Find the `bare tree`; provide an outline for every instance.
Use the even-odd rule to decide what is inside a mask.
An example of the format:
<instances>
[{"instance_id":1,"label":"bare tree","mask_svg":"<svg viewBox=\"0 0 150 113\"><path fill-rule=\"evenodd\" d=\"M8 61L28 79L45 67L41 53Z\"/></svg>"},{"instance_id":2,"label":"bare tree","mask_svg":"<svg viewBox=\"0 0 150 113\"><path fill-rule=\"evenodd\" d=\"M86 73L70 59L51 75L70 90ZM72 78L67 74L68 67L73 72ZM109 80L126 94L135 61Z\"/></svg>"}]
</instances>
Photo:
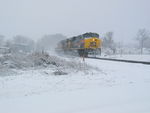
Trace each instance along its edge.
<instances>
[{"instance_id":1,"label":"bare tree","mask_svg":"<svg viewBox=\"0 0 150 113\"><path fill-rule=\"evenodd\" d=\"M144 44L145 48L150 48L150 36L145 42Z\"/></svg>"},{"instance_id":2,"label":"bare tree","mask_svg":"<svg viewBox=\"0 0 150 113\"><path fill-rule=\"evenodd\" d=\"M145 45L144 45L146 41L147 41L150 36L149 32L145 29L139 29L136 37L136 40L138 40L140 49L140 53L143 54L143 49Z\"/></svg>"},{"instance_id":3,"label":"bare tree","mask_svg":"<svg viewBox=\"0 0 150 113\"><path fill-rule=\"evenodd\" d=\"M54 34L50 35L45 35L37 41L37 48L35 49L40 50L52 50L56 48L54 47L56 47L58 42L64 39L66 39L66 37L64 35L60 34Z\"/></svg>"},{"instance_id":4,"label":"bare tree","mask_svg":"<svg viewBox=\"0 0 150 113\"><path fill-rule=\"evenodd\" d=\"M113 38L113 32L107 32L104 37L103 40L103 48L107 48L113 51L114 54L116 51L116 45Z\"/></svg>"},{"instance_id":5,"label":"bare tree","mask_svg":"<svg viewBox=\"0 0 150 113\"><path fill-rule=\"evenodd\" d=\"M25 36L20 35L16 35L18 36L13 37L12 44L14 51L20 51L27 52L31 52L34 48L34 41L31 39Z\"/></svg>"}]
</instances>

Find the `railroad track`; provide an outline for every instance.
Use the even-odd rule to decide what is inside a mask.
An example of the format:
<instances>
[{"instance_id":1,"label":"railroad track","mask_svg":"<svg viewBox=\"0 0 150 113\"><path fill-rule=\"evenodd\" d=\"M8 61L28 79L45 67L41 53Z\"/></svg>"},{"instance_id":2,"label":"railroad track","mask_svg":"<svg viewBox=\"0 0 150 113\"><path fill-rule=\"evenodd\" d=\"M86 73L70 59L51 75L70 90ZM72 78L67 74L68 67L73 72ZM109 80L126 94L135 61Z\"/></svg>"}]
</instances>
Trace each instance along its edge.
<instances>
[{"instance_id":1,"label":"railroad track","mask_svg":"<svg viewBox=\"0 0 150 113\"><path fill-rule=\"evenodd\" d=\"M112 61L123 62L130 63L134 63L143 64L150 65L150 62L142 61L128 60L116 59L110 58L106 58L92 57L88 57L86 58L96 59L103 60Z\"/></svg>"}]
</instances>

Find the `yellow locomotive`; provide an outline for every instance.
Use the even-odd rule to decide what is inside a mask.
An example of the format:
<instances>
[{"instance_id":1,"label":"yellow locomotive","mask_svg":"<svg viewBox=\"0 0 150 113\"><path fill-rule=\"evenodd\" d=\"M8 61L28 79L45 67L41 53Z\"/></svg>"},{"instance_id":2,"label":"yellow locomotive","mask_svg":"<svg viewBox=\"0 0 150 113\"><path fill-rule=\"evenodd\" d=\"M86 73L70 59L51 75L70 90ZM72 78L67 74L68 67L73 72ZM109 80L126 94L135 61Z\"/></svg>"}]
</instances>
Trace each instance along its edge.
<instances>
[{"instance_id":1,"label":"yellow locomotive","mask_svg":"<svg viewBox=\"0 0 150 113\"><path fill-rule=\"evenodd\" d=\"M89 53L90 54L96 54L98 51L100 55L101 53L101 47L102 41L99 37L99 34L95 33L88 32L90 33L85 33L81 35L72 37L65 40L63 40L60 42L59 43L57 49L58 50L60 50L66 52L76 52L80 55L78 56L83 56L87 57Z\"/></svg>"}]
</instances>

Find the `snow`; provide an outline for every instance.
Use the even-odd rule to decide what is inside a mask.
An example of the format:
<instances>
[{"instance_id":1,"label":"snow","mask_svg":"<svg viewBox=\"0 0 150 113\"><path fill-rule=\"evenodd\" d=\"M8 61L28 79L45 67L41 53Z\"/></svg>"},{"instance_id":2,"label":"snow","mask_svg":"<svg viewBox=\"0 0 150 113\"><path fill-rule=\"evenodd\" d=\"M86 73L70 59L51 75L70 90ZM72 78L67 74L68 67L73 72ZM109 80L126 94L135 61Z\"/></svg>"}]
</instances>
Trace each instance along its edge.
<instances>
[{"instance_id":1,"label":"snow","mask_svg":"<svg viewBox=\"0 0 150 113\"><path fill-rule=\"evenodd\" d=\"M150 113L150 66L148 65L127 63L120 62L106 61L91 59L85 59L84 63L81 58L72 57L74 58L64 58L68 61L72 60L80 62L84 67L79 71L73 71L73 68L71 68L67 75L54 75L55 67L35 68L26 69L22 70L18 69L11 69L15 73L11 76L0 76L0 113L62 113L142 113ZM145 56L145 60L149 58ZM85 67L88 66L88 68Z\"/></svg>"},{"instance_id":2,"label":"snow","mask_svg":"<svg viewBox=\"0 0 150 113\"><path fill-rule=\"evenodd\" d=\"M68 92L63 92L51 94L44 94L27 97L16 99L2 100L1 103L2 111L6 113L12 112L14 111L20 113L18 112L24 113L28 112L37 113L44 113L42 112L51 113L97 113L101 112L108 113L120 113L118 112L124 113L129 112L127 113L135 112L139 113L141 112L148 113L149 111L149 94L141 92L144 90L145 92L145 88L140 91L134 87L121 87L123 88L117 87L106 87L108 88L103 88L98 90L98 88L94 89L87 90L83 90ZM138 95L134 94L138 93Z\"/></svg>"},{"instance_id":3,"label":"snow","mask_svg":"<svg viewBox=\"0 0 150 113\"><path fill-rule=\"evenodd\" d=\"M136 55L130 54L132 55L124 54L122 55L112 55L104 56L106 55L99 56L97 57L107 58L120 59L131 60L142 61L146 61L150 62L150 55Z\"/></svg>"}]
</instances>

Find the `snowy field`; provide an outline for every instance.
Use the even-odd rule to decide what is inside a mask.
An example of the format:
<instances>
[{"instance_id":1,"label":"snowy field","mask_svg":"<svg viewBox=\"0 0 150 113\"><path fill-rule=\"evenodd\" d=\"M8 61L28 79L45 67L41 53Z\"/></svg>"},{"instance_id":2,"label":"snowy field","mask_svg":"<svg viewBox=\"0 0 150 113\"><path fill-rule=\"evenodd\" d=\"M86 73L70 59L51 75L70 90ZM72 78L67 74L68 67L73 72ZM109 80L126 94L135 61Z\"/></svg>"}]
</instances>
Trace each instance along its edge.
<instances>
[{"instance_id":1,"label":"snowy field","mask_svg":"<svg viewBox=\"0 0 150 113\"><path fill-rule=\"evenodd\" d=\"M131 60L142 61L146 61L150 62L150 55L126 55L122 54L124 55L110 55L106 56L106 55L99 56L97 57L107 58L120 59Z\"/></svg>"},{"instance_id":2,"label":"snowy field","mask_svg":"<svg viewBox=\"0 0 150 113\"><path fill-rule=\"evenodd\" d=\"M150 65L136 64L118 62L108 61L103 61L92 59L85 59L84 63L81 58L64 58L68 61L74 61L74 65L77 67L71 67L72 65L68 63L65 64L67 65L64 69L67 74L61 75L54 74L55 70L56 70L55 66L48 67L42 68L18 69L12 69L10 73L5 76L0 76L0 113L150 113ZM147 59L150 57L143 57L143 59ZM80 64L80 67L76 66L76 64Z\"/></svg>"}]
</instances>

